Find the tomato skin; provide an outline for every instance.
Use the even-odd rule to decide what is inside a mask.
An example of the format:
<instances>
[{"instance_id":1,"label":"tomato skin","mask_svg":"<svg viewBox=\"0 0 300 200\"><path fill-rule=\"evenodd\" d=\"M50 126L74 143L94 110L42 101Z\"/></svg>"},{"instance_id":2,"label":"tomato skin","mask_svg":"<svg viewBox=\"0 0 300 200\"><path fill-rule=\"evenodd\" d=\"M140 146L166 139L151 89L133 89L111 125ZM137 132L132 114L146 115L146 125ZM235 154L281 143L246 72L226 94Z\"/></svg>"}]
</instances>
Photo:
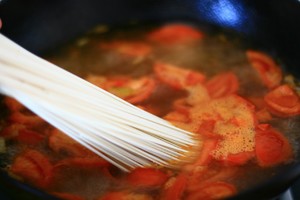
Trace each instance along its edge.
<instances>
[{"instance_id":1,"label":"tomato skin","mask_svg":"<svg viewBox=\"0 0 300 200\"><path fill-rule=\"evenodd\" d=\"M290 86L286 85L282 85L274 89L265 95L264 100L269 111L273 114L279 117L288 117L295 116L300 114L300 99L298 95Z\"/></svg>"},{"instance_id":2,"label":"tomato skin","mask_svg":"<svg viewBox=\"0 0 300 200\"><path fill-rule=\"evenodd\" d=\"M210 97L214 98L218 98L226 96L237 92L239 88L239 84L238 80L236 76L233 72L227 72L225 73L219 74L213 77L205 83L205 85L207 89L210 96Z\"/></svg>"},{"instance_id":3,"label":"tomato skin","mask_svg":"<svg viewBox=\"0 0 300 200\"><path fill-rule=\"evenodd\" d=\"M292 157L293 153L292 152L292 148L289 142L282 134L271 127L272 126L266 125L261 125L263 126L258 126L255 138L255 150L257 161L259 166L264 167L269 167L273 166L289 161Z\"/></svg>"},{"instance_id":4,"label":"tomato skin","mask_svg":"<svg viewBox=\"0 0 300 200\"><path fill-rule=\"evenodd\" d=\"M151 41L166 45L171 45L189 42L202 39L204 36L204 34L198 30L197 30L192 27L186 25L180 24L169 24L171 25L166 25L149 33L147 37Z\"/></svg>"},{"instance_id":5,"label":"tomato skin","mask_svg":"<svg viewBox=\"0 0 300 200\"><path fill-rule=\"evenodd\" d=\"M147 100L151 95L155 89L157 84L155 80L151 78L145 78L143 79L137 80L138 84L140 84L139 87L138 92L135 92L134 95L123 98L127 101L133 104L141 103L142 102ZM130 86L134 88L137 85L133 82L132 81Z\"/></svg>"},{"instance_id":6,"label":"tomato skin","mask_svg":"<svg viewBox=\"0 0 300 200\"><path fill-rule=\"evenodd\" d=\"M186 187L187 181L187 176L184 174L179 174L176 178L175 176L175 180L172 180L172 182L170 186L169 186L165 189L164 190L162 195L162 199L167 200L180 200L183 194ZM168 182L167 183L168 185Z\"/></svg>"},{"instance_id":7,"label":"tomato skin","mask_svg":"<svg viewBox=\"0 0 300 200\"><path fill-rule=\"evenodd\" d=\"M282 78L282 72L279 66L275 63L271 57L261 52L253 51L254 50L249 50L245 53L249 61L252 66L258 73L264 85L270 89L271 89L278 86L281 82Z\"/></svg>"},{"instance_id":8,"label":"tomato skin","mask_svg":"<svg viewBox=\"0 0 300 200\"><path fill-rule=\"evenodd\" d=\"M168 178L168 176L163 172L157 169L153 168L137 168L130 172L126 178L126 180L129 184L133 186L144 187L156 187L160 186L166 182Z\"/></svg>"},{"instance_id":9,"label":"tomato skin","mask_svg":"<svg viewBox=\"0 0 300 200\"><path fill-rule=\"evenodd\" d=\"M202 73L191 70L178 67L174 65L161 62L156 62L154 65L153 69L156 76L160 81L175 89L180 89L178 90L184 89L189 86L195 85L204 82L205 78L205 77Z\"/></svg>"}]
</instances>

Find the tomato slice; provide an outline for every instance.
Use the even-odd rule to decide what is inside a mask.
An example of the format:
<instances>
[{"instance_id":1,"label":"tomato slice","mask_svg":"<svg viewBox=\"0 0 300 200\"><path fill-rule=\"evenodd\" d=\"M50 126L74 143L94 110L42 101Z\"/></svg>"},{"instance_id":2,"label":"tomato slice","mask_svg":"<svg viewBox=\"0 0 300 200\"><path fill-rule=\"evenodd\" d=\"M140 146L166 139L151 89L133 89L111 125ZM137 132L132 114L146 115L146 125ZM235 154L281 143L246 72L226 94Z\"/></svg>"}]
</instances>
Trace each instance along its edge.
<instances>
[{"instance_id":1,"label":"tomato slice","mask_svg":"<svg viewBox=\"0 0 300 200\"><path fill-rule=\"evenodd\" d=\"M203 167L208 166L213 159L212 152L216 149L218 142L219 141L215 138L209 138L203 140L202 146L200 150L200 153L196 159L196 161L191 164L188 164L184 166L184 171L189 172L189 173L195 171L196 169L197 171L199 167Z\"/></svg>"},{"instance_id":2,"label":"tomato slice","mask_svg":"<svg viewBox=\"0 0 300 200\"><path fill-rule=\"evenodd\" d=\"M168 177L168 175L161 171L157 169L153 168L137 168L130 172L126 178L127 182L131 185L141 187L157 187L162 185L167 181Z\"/></svg>"},{"instance_id":3,"label":"tomato slice","mask_svg":"<svg viewBox=\"0 0 300 200\"><path fill-rule=\"evenodd\" d=\"M240 166L245 164L249 161L255 157L255 155L254 151L247 151L245 152L241 152L234 154L230 154L225 157L223 161L222 159L223 164L230 166L234 166L236 165Z\"/></svg>"},{"instance_id":4,"label":"tomato slice","mask_svg":"<svg viewBox=\"0 0 300 200\"><path fill-rule=\"evenodd\" d=\"M87 77L87 81L88 81L105 90L133 104L141 103L149 98L155 89L157 84L156 85L156 81L152 78L146 76L135 79L125 76L117 76L113 77L105 78L101 76L89 75L91 76Z\"/></svg>"},{"instance_id":5,"label":"tomato slice","mask_svg":"<svg viewBox=\"0 0 300 200\"><path fill-rule=\"evenodd\" d=\"M155 80L151 78L147 77L142 77L141 79L135 80L132 81L128 84L129 88L133 89L136 92L132 95L130 95L124 98L127 101L133 104L141 103L142 102L147 100L151 95L154 91L157 85Z\"/></svg>"},{"instance_id":6,"label":"tomato slice","mask_svg":"<svg viewBox=\"0 0 300 200\"><path fill-rule=\"evenodd\" d=\"M67 158L60 161L55 165L56 167L65 166L75 167L91 169L91 168L95 168L106 167L110 166L110 163L107 161L95 155L94 157L88 157L80 158L82 157Z\"/></svg>"},{"instance_id":7,"label":"tomato slice","mask_svg":"<svg viewBox=\"0 0 300 200\"><path fill-rule=\"evenodd\" d=\"M200 187L199 187L197 191L193 192L192 192L188 195L186 199L189 200L197 200L204 199L202 200L217 199L223 199L233 195L237 193L237 190L235 186L231 184L224 182L219 181L215 182L209 182L204 184Z\"/></svg>"},{"instance_id":8,"label":"tomato slice","mask_svg":"<svg viewBox=\"0 0 300 200\"><path fill-rule=\"evenodd\" d=\"M16 140L23 144L36 145L43 141L45 137L42 135L35 131L30 130L26 129L22 130L20 130L18 136L17 135Z\"/></svg>"},{"instance_id":9,"label":"tomato slice","mask_svg":"<svg viewBox=\"0 0 300 200\"><path fill-rule=\"evenodd\" d=\"M293 154L292 152L292 148L288 140L279 132L274 129L270 126L269 125L265 125L263 126L258 126L255 138L255 151L257 159L259 165L263 167L268 167L280 164L288 161L292 158Z\"/></svg>"},{"instance_id":10,"label":"tomato slice","mask_svg":"<svg viewBox=\"0 0 300 200\"><path fill-rule=\"evenodd\" d=\"M13 162L11 166L10 171L18 176L22 177L24 180L29 182L35 185L35 186L44 188L48 186L51 180L53 173L53 167L46 156L35 150L28 150L23 154L18 156Z\"/></svg>"},{"instance_id":11,"label":"tomato slice","mask_svg":"<svg viewBox=\"0 0 300 200\"><path fill-rule=\"evenodd\" d=\"M251 50L248 50L246 53L248 59L252 66L258 73L264 85L271 89L277 86L281 83L282 77L282 72L280 68L274 61L272 58L264 53Z\"/></svg>"},{"instance_id":12,"label":"tomato slice","mask_svg":"<svg viewBox=\"0 0 300 200\"><path fill-rule=\"evenodd\" d=\"M219 140L215 139L209 138L211 139L205 139L205 142L204 140L203 145L200 151L202 151L201 152L195 163L194 162L193 166L204 166L209 164L212 160L212 155L213 149L214 151L217 146Z\"/></svg>"},{"instance_id":13,"label":"tomato slice","mask_svg":"<svg viewBox=\"0 0 300 200\"><path fill-rule=\"evenodd\" d=\"M78 157L85 157L89 155L94 155L94 153L93 153L80 144L79 143L57 129L53 129L50 134L49 138L48 139L48 144L51 149L55 152L57 153L61 153L66 155Z\"/></svg>"},{"instance_id":14,"label":"tomato slice","mask_svg":"<svg viewBox=\"0 0 300 200\"><path fill-rule=\"evenodd\" d=\"M204 34L198 30L190 26L189 26L182 24L170 24L164 26L149 33L147 37L151 41L167 45L184 43L202 39L204 36Z\"/></svg>"},{"instance_id":15,"label":"tomato slice","mask_svg":"<svg viewBox=\"0 0 300 200\"><path fill-rule=\"evenodd\" d=\"M238 80L236 76L233 72L228 72L226 73L222 73L215 76L208 80L205 85L207 89L210 96L210 97L214 98L218 98L232 94L237 92L239 88L239 84Z\"/></svg>"},{"instance_id":16,"label":"tomato slice","mask_svg":"<svg viewBox=\"0 0 300 200\"><path fill-rule=\"evenodd\" d=\"M106 49L115 50L119 53L130 56L146 56L150 54L152 50L150 45L146 44L146 43L134 41L130 42L126 41L114 41L110 43L102 43L101 42L100 47Z\"/></svg>"},{"instance_id":17,"label":"tomato slice","mask_svg":"<svg viewBox=\"0 0 300 200\"><path fill-rule=\"evenodd\" d=\"M167 200L180 200L184 192L187 182L187 176L184 174L180 174L176 177L174 177L169 180L166 184L162 194L162 199Z\"/></svg>"},{"instance_id":18,"label":"tomato slice","mask_svg":"<svg viewBox=\"0 0 300 200\"><path fill-rule=\"evenodd\" d=\"M262 123L268 122L268 121L272 120L272 116L269 111L265 108L262 109L256 112L256 116L258 121Z\"/></svg>"},{"instance_id":19,"label":"tomato slice","mask_svg":"<svg viewBox=\"0 0 300 200\"><path fill-rule=\"evenodd\" d=\"M300 114L300 99L298 95L290 86L286 85L282 85L274 89L267 94L265 95L264 99L268 109L271 113L279 117L288 117L295 116Z\"/></svg>"},{"instance_id":20,"label":"tomato slice","mask_svg":"<svg viewBox=\"0 0 300 200\"><path fill-rule=\"evenodd\" d=\"M155 74L160 81L175 89L185 89L186 87L198 84L204 82L205 78L205 76L199 72L193 71L194 70L185 69L175 66L174 65L160 62L156 62L154 65L154 70Z\"/></svg>"},{"instance_id":21,"label":"tomato slice","mask_svg":"<svg viewBox=\"0 0 300 200\"><path fill-rule=\"evenodd\" d=\"M172 103L174 104L172 105L174 110L179 112L183 114L189 115L191 107L192 106L188 105L185 98L181 98L176 100Z\"/></svg>"},{"instance_id":22,"label":"tomato slice","mask_svg":"<svg viewBox=\"0 0 300 200\"><path fill-rule=\"evenodd\" d=\"M200 134L202 137L212 139L221 139L221 137L217 134L213 133L214 131L215 126L216 122L216 120L211 119L209 120L205 120L201 121L201 123L197 131L196 132Z\"/></svg>"}]
</instances>

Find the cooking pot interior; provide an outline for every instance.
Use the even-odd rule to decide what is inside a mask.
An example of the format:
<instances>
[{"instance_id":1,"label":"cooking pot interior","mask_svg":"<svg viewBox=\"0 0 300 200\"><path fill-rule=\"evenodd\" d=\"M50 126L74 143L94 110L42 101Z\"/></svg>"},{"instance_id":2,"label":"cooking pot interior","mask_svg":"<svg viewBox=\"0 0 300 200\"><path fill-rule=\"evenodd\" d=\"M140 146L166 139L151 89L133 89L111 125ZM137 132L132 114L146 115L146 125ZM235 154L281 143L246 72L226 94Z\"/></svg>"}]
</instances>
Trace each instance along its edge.
<instances>
[{"instance_id":1,"label":"cooking pot interior","mask_svg":"<svg viewBox=\"0 0 300 200\"><path fill-rule=\"evenodd\" d=\"M96 25L103 24L115 27L124 26L134 26L145 23L163 23L175 21L181 21L195 24L208 32L214 33L220 31L230 36L237 37L246 41L248 45L267 51L272 55L280 58L285 70L300 79L300 53L299 49L300 43L299 37L300 33L300 3L296 0L272 0L268 1L250 0L241 1L237 0L220 0L216 1L204 0L189 0L185 1L175 0L147 0L143 1L135 0L123 0L99 1L95 0L81 1L73 1L69 0L63 1L44 1L32 0L28 1L16 0L7 0L0 3L0 16L3 22L2 33L34 53L41 55L71 41ZM287 189L291 183L300 176L300 163L296 162L284 167L281 173L264 183L243 193L231 199L265 199L273 197ZM8 195L21 194L23 190L30 192L28 199L51 199L52 197L9 178L6 174L2 174L0 182L4 183L0 189L10 191ZM5 116L5 109L1 109L0 116ZM11 188L19 188L13 193ZM299 154L296 160L300 160Z\"/></svg>"}]
</instances>

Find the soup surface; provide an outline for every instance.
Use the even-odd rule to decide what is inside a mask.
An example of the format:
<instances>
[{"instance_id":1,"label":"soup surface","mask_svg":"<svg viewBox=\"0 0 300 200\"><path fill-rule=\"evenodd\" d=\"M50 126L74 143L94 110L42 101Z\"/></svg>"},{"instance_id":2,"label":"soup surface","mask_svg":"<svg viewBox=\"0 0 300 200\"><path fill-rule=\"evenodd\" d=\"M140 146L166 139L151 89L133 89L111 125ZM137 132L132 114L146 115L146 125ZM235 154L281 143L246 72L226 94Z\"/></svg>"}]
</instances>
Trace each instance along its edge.
<instances>
[{"instance_id":1,"label":"soup surface","mask_svg":"<svg viewBox=\"0 0 300 200\"><path fill-rule=\"evenodd\" d=\"M167 24L162 26L137 28L110 31L105 25L97 27L85 36L66 46L46 56L48 60L84 78L94 84L147 111L167 120L176 126L194 133L201 142L197 158L177 169L158 167L137 168L128 173L123 172L85 148L58 130L54 128L13 99L8 97L3 97L3 105L8 109L0 123L0 152L5 161L3 169L16 178L63 199L74 200L86 199L109 200L188 199L222 199L236 194L274 175L281 166L293 162L297 155L299 137L296 132L299 128L300 102L293 77L283 72L278 62L264 52L248 49L238 42L223 35L215 35L211 36L192 26L184 24Z\"/></svg>"}]
</instances>

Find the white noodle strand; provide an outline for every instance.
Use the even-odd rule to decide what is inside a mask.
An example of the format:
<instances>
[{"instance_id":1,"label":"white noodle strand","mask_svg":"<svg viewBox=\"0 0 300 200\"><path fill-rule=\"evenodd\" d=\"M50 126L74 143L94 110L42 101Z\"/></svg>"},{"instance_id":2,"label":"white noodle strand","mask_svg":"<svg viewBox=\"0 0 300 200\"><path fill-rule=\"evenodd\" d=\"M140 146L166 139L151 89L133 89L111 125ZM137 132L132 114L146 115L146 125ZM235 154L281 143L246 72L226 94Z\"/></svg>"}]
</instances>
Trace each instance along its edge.
<instances>
[{"instance_id":1,"label":"white noodle strand","mask_svg":"<svg viewBox=\"0 0 300 200\"><path fill-rule=\"evenodd\" d=\"M197 145L192 133L177 128L166 121L140 109L121 99L82 79L32 54L0 34L0 92L16 99L49 123L74 139L87 148L105 159L121 169L126 171L136 167L148 166L154 164L165 165L169 165L169 161L175 161L188 151L183 148Z\"/></svg>"}]
</instances>

